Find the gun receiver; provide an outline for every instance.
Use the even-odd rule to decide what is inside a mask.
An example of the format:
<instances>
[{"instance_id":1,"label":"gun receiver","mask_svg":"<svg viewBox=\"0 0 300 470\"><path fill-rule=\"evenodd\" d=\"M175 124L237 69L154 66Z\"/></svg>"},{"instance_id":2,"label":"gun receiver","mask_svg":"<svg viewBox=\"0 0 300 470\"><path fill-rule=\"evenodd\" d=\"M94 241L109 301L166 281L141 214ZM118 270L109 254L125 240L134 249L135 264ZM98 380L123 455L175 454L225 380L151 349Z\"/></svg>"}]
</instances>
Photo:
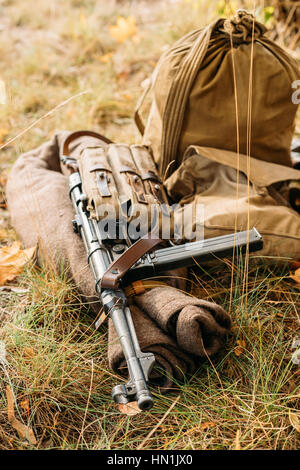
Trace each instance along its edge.
<instances>
[{"instance_id":1,"label":"gun receiver","mask_svg":"<svg viewBox=\"0 0 300 470\"><path fill-rule=\"evenodd\" d=\"M263 246L263 242L262 237L255 227L250 230L239 232L235 234L231 234L194 242L171 246L166 248L159 249L147 254L127 272L123 279L125 283L132 282L141 279L157 276L163 272L181 267L189 267L202 262L229 256L233 256L234 252L245 253L248 247L249 252L260 250Z\"/></svg>"}]
</instances>

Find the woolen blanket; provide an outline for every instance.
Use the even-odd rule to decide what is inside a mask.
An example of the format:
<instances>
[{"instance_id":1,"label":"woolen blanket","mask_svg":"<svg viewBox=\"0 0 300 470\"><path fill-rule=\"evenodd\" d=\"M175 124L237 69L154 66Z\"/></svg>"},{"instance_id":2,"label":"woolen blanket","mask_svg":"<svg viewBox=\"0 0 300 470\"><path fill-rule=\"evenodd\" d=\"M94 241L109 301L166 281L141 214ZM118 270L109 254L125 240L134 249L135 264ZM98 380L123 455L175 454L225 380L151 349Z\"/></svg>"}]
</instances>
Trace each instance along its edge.
<instances>
[{"instance_id":1,"label":"woolen blanket","mask_svg":"<svg viewBox=\"0 0 300 470\"><path fill-rule=\"evenodd\" d=\"M13 166L7 183L7 200L12 222L25 247L38 246L37 256L39 264L46 264L57 270L64 269L73 280L79 292L89 302L93 311L97 314L101 308L94 291L94 280L87 261L83 243L79 236L73 232L72 223L74 216L73 207L68 194L68 176L62 172L59 159L59 148L67 132L60 132L49 141L38 148L21 155ZM230 318L223 308L213 303L193 297L183 291L184 284L182 271L169 273L164 278L165 286L153 288L133 298L130 306L139 342L143 351L155 353L156 365L150 381L164 390L170 388L173 382L182 379L185 374L192 373L202 360L216 353L222 346L230 328ZM113 369L123 375L127 373L123 353L112 324L109 319L108 362ZM90 137L82 137L72 144L71 153L74 158L84 145L99 145L99 141Z\"/></svg>"}]
</instances>

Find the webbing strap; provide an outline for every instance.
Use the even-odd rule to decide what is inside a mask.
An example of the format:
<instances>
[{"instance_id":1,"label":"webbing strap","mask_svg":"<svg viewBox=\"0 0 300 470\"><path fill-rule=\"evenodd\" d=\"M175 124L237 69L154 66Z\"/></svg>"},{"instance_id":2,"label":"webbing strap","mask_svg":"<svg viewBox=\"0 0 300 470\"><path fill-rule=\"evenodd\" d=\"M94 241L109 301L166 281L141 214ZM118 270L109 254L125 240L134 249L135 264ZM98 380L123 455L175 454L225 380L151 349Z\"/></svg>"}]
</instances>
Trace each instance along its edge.
<instances>
[{"instance_id":1,"label":"webbing strap","mask_svg":"<svg viewBox=\"0 0 300 470\"><path fill-rule=\"evenodd\" d=\"M163 175L171 161L176 159L177 151L186 107L191 88L193 84L201 64L206 54L211 36L212 31L220 20L218 19L210 25L201 30L197 39L182 62L172 82L167 98L163 114L163 125L161 150L160 169L160 174Z\"/></svg>"}]
</instances>

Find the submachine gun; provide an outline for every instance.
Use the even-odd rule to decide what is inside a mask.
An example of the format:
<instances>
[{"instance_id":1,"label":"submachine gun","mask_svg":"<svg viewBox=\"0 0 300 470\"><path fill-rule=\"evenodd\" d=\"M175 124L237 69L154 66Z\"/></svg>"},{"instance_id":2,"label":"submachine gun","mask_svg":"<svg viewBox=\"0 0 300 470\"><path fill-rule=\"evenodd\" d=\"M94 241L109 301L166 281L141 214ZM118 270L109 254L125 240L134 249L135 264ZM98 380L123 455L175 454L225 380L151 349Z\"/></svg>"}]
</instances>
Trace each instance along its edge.
<instances>
[{"instance_id":1,"label":"submachine gun","mask_svg":"<svg viewBox=\"0 0 300 470\"><path fill-rule=\"evenodd\" d=\"M69 134L61 147L61 161L69 170L69 194L74 207L75 215L73 222L74 231L80 235L84 244L88 262L95 278L95 289L103 306L104 312L111 318L121 344L128 369L129 382L116 385L112 391L112 397L116 403L126 404L130 401L137 401L140 410L149 410L153 405L153 398L148 387L149 376L155 361L154 354L141 351L123 287L137 280L159 276L166 271L181 267L186 267L219 257L233 256L235 249L242 253L262 249L262 237L256 229L218 237L178 244L179 237L175 238L176 227L174 223L174 211L168 204L168 200L151 154L146 147L139 145L130 146L122 144L115 144L99 134L91 131L80 131ZM77 139L83 136L93 137L93 144L80 146L75 157L71 156L69 146ZM151 211L151 221L136 224L136 213L142 213L148 215ZM167 220L171 229L169 240L161 237L162 228L166 225Z\"/></svg>"}]
</instances>

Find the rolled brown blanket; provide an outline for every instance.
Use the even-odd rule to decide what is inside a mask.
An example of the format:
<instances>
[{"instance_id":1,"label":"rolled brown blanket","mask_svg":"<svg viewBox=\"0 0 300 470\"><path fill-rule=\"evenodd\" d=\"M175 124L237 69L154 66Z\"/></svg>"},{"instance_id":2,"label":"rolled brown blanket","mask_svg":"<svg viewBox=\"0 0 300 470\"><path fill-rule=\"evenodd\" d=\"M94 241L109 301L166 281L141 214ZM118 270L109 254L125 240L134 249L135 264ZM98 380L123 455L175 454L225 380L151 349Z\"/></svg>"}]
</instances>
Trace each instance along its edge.
<instances>
[{"instance_id":1,"label":"rolled brown blanket","mask_svg":"<svg viewBox=\"0 0 300 470\"><path fill-rule=\"evenodd\" d=\"M59 133L41 147L21 155L12 168L7 184L7 199L12 223L26 248L38 244L38 261L59 270L63 264L79 291L91 304L91 308L98 314L100 307L94 289L94 280L87 262L82 240L73 231L71 222L74 217L73 207L68 195L68 177L61 173L59 161L59 146L66 133ZM157 364L163 372L159 375L157 367L151 381L165 390L172 385L172 377L177 380L181 379L185 373L192 372L195 367L195 356L203 356L215 353L221 345L229 326L229 319L221 307L186 295L175 288L184 289L184 275L181 271L177 277L172 273L163 280L174 287L158 287L138 296L134 301L136 305L131 307L137 334L142 350L152 352L156 355ZM109 323L109 344L108 351L109 363L114 371L124 373L124 360L122 351L111 323ZM81 137L71 148L72 158L76 153L79 145L99 145L99 141L92 138Z\"/></svg>"},{"instance_id":2,"label":"rolled brown blanket","mask_svg":"<svg viewBox=\"0 0 300 470\"><path fill-rule=\"evenodd\" d=\"M147 314L135 305L131 305L130 309L142 352L152 352L155 356L156 361L154 370L150 376L150 384L160 387L161 391L166 391L171 387L174 380L178 381L182 380L185 374L192 373L195 369L195 363L192 357L180 350L174 340L160 329ZM127 371L126 364L120 343L112 324L112 320L109 320L109 341L108 358L110 367L125 377L127 376Z\"/></svg>"},{"instance_id":3,"label":"rolled brown blanket","mask_svg":"<svg viewBox=\"0 0 300 470\"><path fill-rule=\"evenodd\" d=\"M145 293L135 297L135 303L141 308L170 336L175 339L181 349L187 352L200 357L210 356L216 353L223 344L230 327L230 318L223 308L217 304L193 297L171 287L157 287Z\"/></svg>"}]
</instances>

